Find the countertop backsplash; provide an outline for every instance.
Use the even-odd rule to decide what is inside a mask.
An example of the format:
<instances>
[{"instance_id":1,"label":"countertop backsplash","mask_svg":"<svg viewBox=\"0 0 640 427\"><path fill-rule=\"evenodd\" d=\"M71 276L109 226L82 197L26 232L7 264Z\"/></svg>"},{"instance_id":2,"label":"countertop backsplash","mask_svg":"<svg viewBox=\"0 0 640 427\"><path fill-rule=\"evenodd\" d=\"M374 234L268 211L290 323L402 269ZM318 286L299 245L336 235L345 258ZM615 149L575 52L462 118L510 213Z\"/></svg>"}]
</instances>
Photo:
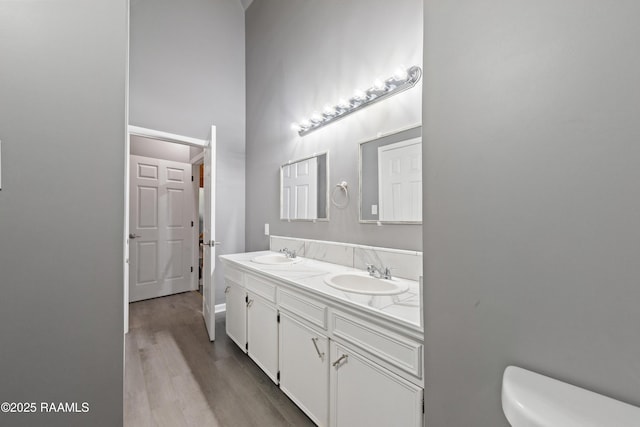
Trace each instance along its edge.
<instances>
[{"instance_id":1,"label":"countertop backsplash","mask_svg":"<svg viewBox=\"0 0 640 427\"><path fill-rule=\"evenodd\" d=\"M422 274L422 252L369 246L345 243L277 236L270 236L270 251L279 251L284 248L296 251L298 256L360 269L365 271L369 263L379 267L388 267L392 269L392 276L417 281Z\"/></svg>"}]
</instances>

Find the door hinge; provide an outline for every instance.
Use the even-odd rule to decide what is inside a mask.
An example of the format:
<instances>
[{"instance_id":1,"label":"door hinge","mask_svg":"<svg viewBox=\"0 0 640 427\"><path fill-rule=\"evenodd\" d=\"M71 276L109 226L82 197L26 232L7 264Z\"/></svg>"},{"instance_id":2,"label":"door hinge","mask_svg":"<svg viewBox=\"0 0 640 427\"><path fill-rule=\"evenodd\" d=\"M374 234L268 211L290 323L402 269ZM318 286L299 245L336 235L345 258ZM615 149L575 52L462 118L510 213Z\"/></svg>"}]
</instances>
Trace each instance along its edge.
<instances>
[{"instance_id":1,"label":"door hinge","mask_svg":"<svg viewBox=\"0 0 640 427\"><path fill-rule=\"evenodd\" d=\"M248 300L248 295L245 295L245 302L248 303L249 299Z\"/></svg>"},{"instance_id":2,"label":"door hinge","mask_svg":"<svg viewBox=\"0 0 640 427\"><path fill-rule=\"evenodd\" d=\"M246 341L245 346L246 351L248 351L248 341L247 343Z\"/></svg>"},{"instance_id":3,"label":"door hinge","mask_svg":"<svg viewBox=\"0 0 640 427\"><path fill-rule=\"evenodd\" d=\"M194 270L192 265L190 268L191 272L195 271Z\"/></svg>"},{"instance_id":4,"label":"door hinge","mask_svg":"<svg viewBox=\"0 0 640 427\"><path fill-rule=\"evenodd\" d=\"M194 221L191 221L191 227L194 227Z\"/></svg>"},{"instance_id":5,"label":"door hinge","mask_svg":"<svg viewBox=\"0 0 640 427\"><path fill-rule=\"evenodd\" d=\"M279 383L280 380L280 371L277 371L277 379Z\"/></svg>"},{"instance_id":6,"label":"door hinge","mask_svg":"<svg viewBox=\"0 0 640 427\"><path fill-rule=\"evenodd\" d=\"M422 405L422 412L424 415L425 411L425 405L424 392L423 390Z\"/></svg>"},{"instance_id":7,"label":"door hinge","mask_svg":"<svg viewBox=\"0 0 640 427\"><path fill-rule=\"evenodd\" d=\"M191 181L194 182L194 177L192 174L191 179Z\"/></svg>"},{"instance_id":8,"label":"door hinge","mask_svg":"<svg viewBox=\"0 0 640 427\"><path fill-rule=\"evenodd\" d=\"M277 316L277 323L280 323L280 313L278 313Z\"/></svg>"}]
</instances>

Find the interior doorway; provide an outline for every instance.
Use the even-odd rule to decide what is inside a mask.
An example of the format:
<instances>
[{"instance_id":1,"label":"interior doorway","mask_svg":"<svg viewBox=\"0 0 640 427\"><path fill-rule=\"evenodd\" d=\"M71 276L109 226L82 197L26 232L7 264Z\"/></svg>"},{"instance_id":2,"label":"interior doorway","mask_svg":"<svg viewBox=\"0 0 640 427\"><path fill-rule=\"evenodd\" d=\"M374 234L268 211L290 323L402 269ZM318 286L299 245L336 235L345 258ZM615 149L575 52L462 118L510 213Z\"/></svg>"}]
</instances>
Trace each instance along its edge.
<instances>
[{"instance_id":1,"label":"interior doorway","mask_svg":"<svg viewBox=\"0 0 640 427\"><path fill-rule=\"evenodd\" d=\"M125 333L128 332L128 315L130 302L192 290L199 290L203 296L203 314L207 327L214 322L213 275L215 264L214 236L215 190L215 127L212 126L210 140L202 140L129 125L129 135L127 147L125 182L125 246L124 273L125 291L124 295ZM210 339L214 340L214 333L210 330Z\"/></svg>"}]
</instances>

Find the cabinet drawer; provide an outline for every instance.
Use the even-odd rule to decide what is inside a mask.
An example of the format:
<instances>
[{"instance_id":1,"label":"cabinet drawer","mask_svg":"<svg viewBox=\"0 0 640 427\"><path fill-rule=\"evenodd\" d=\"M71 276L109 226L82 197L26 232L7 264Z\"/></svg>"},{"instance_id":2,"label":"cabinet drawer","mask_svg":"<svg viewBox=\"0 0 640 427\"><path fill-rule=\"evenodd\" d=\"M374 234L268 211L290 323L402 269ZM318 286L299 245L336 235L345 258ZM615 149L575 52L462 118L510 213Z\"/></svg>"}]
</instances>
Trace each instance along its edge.
<instances>
[{"instance_id":1,"label":"cabinet drawer","mask_svg":"<svg viewBox=\"0 0 640 427\"><path fill-rule=\"evenodd\" d=\"M382 327L340 312L333 312L332 317L332 324L333 336L338 337L364 350L383 364L387 364L400 369L422 380L422 361L423 345L415 341L391 331L387 330Z\"/></svg>"},{"instance_id":2,"label":"cabinet drawer","mask_svg":"<svg viewBox=\"0 0 640 427\"><path fill-rule=\"evenodd\" d=\"M278 297L279 307L296 315L323 329L327 330L327 306L319 302L307 298L292 292L280 288Z\"/></svg>"},{"instance_id":3,"label":"cabinet drawer","mask_svg":"<svg viewBox=\"0 0 640 427\"><path fill-rule=\"evenodd\" d=\"M271 302L276 302L276 287L275 285L253 275L247 274L245 277L245 285L247 290L256 294L262 297Z\"/></svg>"},{"instance_id":4,"label":"cabinet drawer","mask_svg":"<svg viewBox=\"0 0 640 427\"><path fill-rule=\"evenodd\" d=\"M240 271L236 269L225 266L224 271L224 275L225 279L240 285L243 285L243 273Z\"/></svg>"}]
</instances>

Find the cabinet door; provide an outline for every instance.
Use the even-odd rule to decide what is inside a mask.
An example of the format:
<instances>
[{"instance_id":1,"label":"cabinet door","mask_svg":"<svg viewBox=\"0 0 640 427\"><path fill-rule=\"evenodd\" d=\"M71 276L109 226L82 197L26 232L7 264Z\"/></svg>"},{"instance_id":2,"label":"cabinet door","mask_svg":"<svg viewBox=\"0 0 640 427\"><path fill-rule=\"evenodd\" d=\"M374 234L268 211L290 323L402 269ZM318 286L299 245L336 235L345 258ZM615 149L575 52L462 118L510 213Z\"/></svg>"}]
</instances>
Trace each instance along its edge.
<instances>
[{"instance_id":1,"label":"cabinet door","mask_svg":"<svg viewBox=\"0 0 640 427\"><path fill-rule=\"evenodd\" d=\"M246 345L247 341L246 332L246 292L244 288L231 281L226 281L227 286L225 290L226 294L226 333L242 350L246 352Z\"/></svg>"},{"instance_id":2,"label":"cabinet door","mask_svg":"<svg viewBox=\"0 0 640 427\"><path fill-rule=\"evenodd\" d=\"M280 365L280 388L319 426L327 426L328 422L329 374L328 368L329 350L328 339L285 313L281 312L279 337Z\"/></svg>"},{"instance_id":3,"label":"cabinet door","mask_svg":"<svg viewBox=\"0 0 640 427\"><path fill-rule=\"evenodd\" d=\"M367 426L367 427L418 427L422 425L422 389L412 384L355 352L350 350L332 341L331 346L330 370L331 382L331 418L333 426L338 427Z\"/></svg>"},{"instance_id":4,"label":"cabinet door","mask_svg":"<svg viewBox=\"0 0 640 427\"><path fill-rule=\"evenodd\" d=\"M278 359L278 335L277 310L274 304L250 292L249 291L247 306L247 330L248 354L254 361L273 381L277 383Z\"/></svg>"}]
</instances>

